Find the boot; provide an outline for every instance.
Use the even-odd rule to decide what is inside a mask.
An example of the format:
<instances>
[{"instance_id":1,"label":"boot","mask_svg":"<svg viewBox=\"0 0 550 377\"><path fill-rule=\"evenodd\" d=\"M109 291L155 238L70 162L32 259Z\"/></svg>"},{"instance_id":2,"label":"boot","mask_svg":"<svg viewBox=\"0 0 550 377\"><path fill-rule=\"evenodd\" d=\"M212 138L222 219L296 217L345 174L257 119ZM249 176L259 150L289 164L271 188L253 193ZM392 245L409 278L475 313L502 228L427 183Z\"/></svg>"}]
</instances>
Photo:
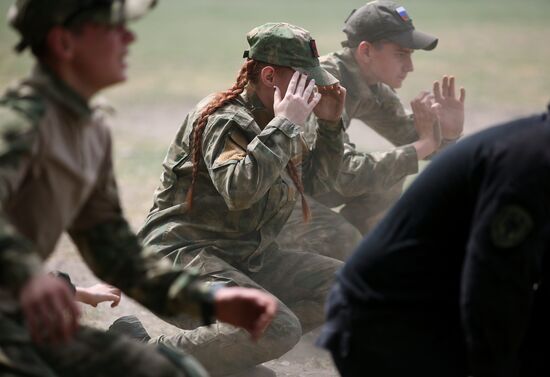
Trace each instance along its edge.
<instances>
[{"instance_id":1,"label":"boot","mask_svg":"<svg viewBox=\"0 0 550 377\"><path fill-rule=\"evenodd\" d=\"M120 335L124 335L136 340L140 342L147 343L151 338L144 327L140 321L135 315L130 315L121 317L114 321L112 325L109 327L108 332L114 333Z\"/></svg>"}]
</instances>

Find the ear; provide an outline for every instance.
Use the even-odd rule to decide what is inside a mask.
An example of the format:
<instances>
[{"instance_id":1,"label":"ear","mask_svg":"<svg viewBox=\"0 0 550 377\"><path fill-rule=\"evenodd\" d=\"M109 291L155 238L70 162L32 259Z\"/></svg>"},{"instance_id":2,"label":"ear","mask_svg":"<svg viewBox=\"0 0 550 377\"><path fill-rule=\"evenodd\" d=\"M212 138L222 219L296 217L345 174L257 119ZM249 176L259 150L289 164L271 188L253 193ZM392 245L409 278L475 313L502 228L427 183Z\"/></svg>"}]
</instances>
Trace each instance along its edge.
<instances>
[{"instance_id":1,"label":"ear","mask_svg":"<svg viewBox=\"0 0 550 377\"><path fill-rule=\"evenodd\" d=\"M275 75L275 71L274 67L270 66L263 67L260 73L260 80L262 84L268 87L273 87L274 85Z\"/></svg>"},{"instance_id":2,"label":"ear","mask_svg":"<svg viewBox=\"0 0 550 377\"><path fill-rule=\"evenodd\" d=\"M57 60L70 60L74 53L74 46L75 48L74 38L73 34L68 30L60 26L55 26L49 30L46 39L47 48L51 56Z\"/></svg>"},{"instance_id":3,"label":"ear","mask_svg":"<svg viewBox=\"0 0 550 377\"><path fill-rule=\"evenodd\" d=\"M374 47L370 42L366 41L361 41L357 47L357 51L360 56L363 56L369 59L370 59L372 55L372 51Z\"/></svg>"}]
</instances>

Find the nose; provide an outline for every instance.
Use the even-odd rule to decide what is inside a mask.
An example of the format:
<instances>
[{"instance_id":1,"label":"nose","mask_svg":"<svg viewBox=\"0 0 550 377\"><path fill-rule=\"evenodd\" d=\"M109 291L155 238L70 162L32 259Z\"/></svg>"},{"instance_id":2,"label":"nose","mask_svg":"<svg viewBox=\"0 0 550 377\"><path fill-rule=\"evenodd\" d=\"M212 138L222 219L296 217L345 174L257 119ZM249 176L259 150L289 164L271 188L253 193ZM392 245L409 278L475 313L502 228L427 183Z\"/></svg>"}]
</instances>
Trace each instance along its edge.
<instances>
[{"instance_id":1,"label":"nose","mask_svg":"<svg viewBox=\"0 0 550 377\"><path fill-rule=\"evenodd\" d=\"M122 25L121 28L121 32L123 37L123 41L127 44L131 44L132 43L136 40L136 36L134 32L128 28L127 27L126 25Z\"/></svg>"},{"instance_id":2,"label":"nose","mask_svg":"<svg viewBox=\"0 0 550 377\"><path fill-rule=\"evenodd\" d=\"M412 60L412 55L408 55L405 67L407 73L410 72L414 71L414 66Z\"/></svg>"}]
</instances>

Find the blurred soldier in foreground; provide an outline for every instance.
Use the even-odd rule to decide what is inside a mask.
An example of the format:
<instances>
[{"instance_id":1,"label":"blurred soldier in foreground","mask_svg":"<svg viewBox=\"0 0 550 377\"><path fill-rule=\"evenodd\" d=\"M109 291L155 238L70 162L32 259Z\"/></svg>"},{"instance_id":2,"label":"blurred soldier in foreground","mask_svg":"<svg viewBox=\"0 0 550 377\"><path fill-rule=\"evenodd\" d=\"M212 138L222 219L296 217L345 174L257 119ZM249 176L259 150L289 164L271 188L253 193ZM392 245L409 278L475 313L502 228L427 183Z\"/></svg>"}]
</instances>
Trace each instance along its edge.
<instances>
[{"instance_id":1,"label":"blurred soldier in foreground","mask_svg":"<svg viewBox=\"0 0 550 377\"><path fill-rule=\"evenodd\" d=\"M186 350L198 359L212 375L219 376L235 373L270 373L263 368L252 367L278 357L291 350L303 334L323 324L323 305L341 261L315 254L315 250L287 250L279 247L275 240L298 200L302 202L302 221L308 221L309 214L305 193L323 192L331 188L340 164L343 150L341 117L344 105L345 90L338 85L338 81L319 66L314 40L306 30L284 23L268 23L252 30L247 36L250 49L233 87L204 99L186 117L175 138L164 161L161 182L154 196L154 204L140 233L146 244L178 265L197 268L205 279L220 285L258 287L277 296L279 310L263 338L254 345L244 331L219 323L211 327L199 327L197 322L184 317L172 322L181 328L193 330L163 336L150 341L170 344ZM303 141L301 131L306 119L313 111L318 118L316 143L310 149Z\"/></svg>"},{"instance_id":2,"label":"blurred soldier in foreground","mask_svg":"<svg viewBox=\"0 0 550 377\"><path fill-rule=\"evenodd\" d=\"M486 377L550 376L549 346L550 328L548 324L550 301L549 291L550 263L547 253L550 249L550 115L544 114L518 120L482 132L460 142L437 157L416 180L387 215L362 243L340 272L329 299L328 321L318 342L330 351L342 376L433 377Z\"/></svg>"},{"instance_id":3,"label":"blurred soldier in foreground","mask_svg":"<svg viewBox=\"0 0 550 377\"><path fill-rule=\"evenodd\" d=\"M43 260L51 254L61 233L67 230L90 268L103 280L118 287L130 296L160 315L170 316L185 312L208 320L215 314L219 320L246 327L257 338L275 312L275 302L259 290L221 289L215 292L198 282L195 274L178 269L143 250L122 215L112 167L110 134L103 110L89 101L99 90L125 80L127 46L136 38L125 26L125 21L142 16L155 2L151 0L122 1L114 0L18 0L10 9L9 18L11 25L22 35L17 50L31 49L37 61L32 74L0 97L0 241L0 374L34 376L205 376L204 370L191 357L185 357L166 347L147 347L126 338L78 326L78 308L66 282L43 271Z\"/></svg>"},{"instance_id":4,"label":"blurred soldier in foreground","mask_svg":"<svg viewBox=\"0 0 550 377\"><path fill-rule=\"evenodd\" d=\"M343 49L320 58L322 67L338 78L348 92L345 106L347 118L346 127L351 119L358 119L398 147L390 151L378 153L364 153L357 151L354 144L346 134L344 156L335 190L327 194L315 196L310 202L312 221L308 224L301 224L299 207L295 211L278 239L285 247L307 243L315 246L321 254L344 259L356 245L354 234L345 224L346 220L363 234L367 233L401 194L402 184L405 177L418 172L418 160L426 158L460 137L463 128L465 91L461 89L459 98L455 93L455 80L451 77L444 77L441 83L434 83L432 94L422 93L411 102L412 114L407 113L395 92L413 69L412 55L415 50L432 50L437 46L438 39L415 29L406 9L390 1L381 0L371 2L356 10L346 20L343 30L347 37ZM439 122L434 122L433 118L419 117L417 107L422 102L437 106ZM331 215L329 208L343 205L337 218ZM309 141L314 134L314 127L306 127ZM341 240L339 250L332 247L334 238Z\"/></svg>"}]
</instances>

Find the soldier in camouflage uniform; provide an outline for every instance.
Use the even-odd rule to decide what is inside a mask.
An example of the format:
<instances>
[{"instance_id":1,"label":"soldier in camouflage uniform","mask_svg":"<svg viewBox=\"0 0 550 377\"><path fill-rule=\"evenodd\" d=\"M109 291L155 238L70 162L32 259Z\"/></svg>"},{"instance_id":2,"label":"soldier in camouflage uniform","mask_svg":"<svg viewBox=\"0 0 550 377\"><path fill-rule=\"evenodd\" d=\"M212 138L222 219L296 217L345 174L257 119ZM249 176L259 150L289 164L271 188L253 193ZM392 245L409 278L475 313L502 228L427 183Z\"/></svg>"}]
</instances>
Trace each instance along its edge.
<instances>
[{"instance_id":1,"label":"soldier in camouflage uniform","mask_svg":"<svg viewBox=\"0 0 550 377\"><path fill-rule=\"evenodd\" d=\"M329 250L324 245L331 245L330 240L340 236L343 218L350 222L363 234L367 233L401 193L403 180L408 175L417 173L419 160L427 157L442 147L455 141L462 133L464 117L464 89L461 90L460 98L455 97L454 78L444 77L441 84L435 82L432 95L421 93L413 102L434 100L438 109L440 132L433 133L433 124L421 124L415 110L416 105L411 104L414 113L407 113L395 92L413 69L411 55L416 49L431 50L437 46L438 38L416 31L404 7L389 1L381 0L371 2L354 11L346 21L343 30L347 37L343 49L320 58L322 67L338 78L347 91L346 108L348 120L358 119L397 147L390 151L370 153L359 152L346 134L344 158L335 190L327 194L315 197L316 201L311 203L312 221L305 226L299 221L300 213L298 209L293 213L278 241L286 246L313 242L318 245L321 253L339 258L348 255L349 249ZM340 218L329 215L328 208L342 206ZM339 229L331 226L335 223L340 224ZM439 135L442 139L439 146Z\"/></svg>"},{"instance_id":2,"label":"soldier in camouflage uniform","mask_svg":"<svg viewBox=\"0 0 550 377\"><path fill-rule=\"evenodd\" d=\"M5 376L143 376L205 376L206 372L194 360L166 347L145 346L127 338L78 326L78 308L66 282L43 271L43 262L52 252L62 232L67 230L90 268L102 279L117 286L130 296L160 315L176 315L183 312L208 319L215 314L221 320L246 327L257 337L275 312L276 302L260 291L223 289L216 291L198 281L197 274L178 269L142 248L122 215L112 167L110 134L103 111L90 103L91 96L103 88L125 80L125 54L134 36L125 26L126 21L144 14L155 1L79 0L18 0L10 9L9 22L22 35L17 51L30 47L37 60L33 73L0 97L0 292L0 375Z\"/></svg>"},{"instance_id":3,"label":"soldier in camouflage uniform","mask_svg":"<svg viewBox=\"0 0 550 377\"><path fill-rule=\"evenodd\" d=\"M275 240L298 200L302 198L302 221L307 221L309 214L305 193L321 193L331 189L341 161L343 149L341 116L344 105L345 90L338 85L338 81L319 66L315 42L306 30L284 23L269 23L253 29L247 36L250 47L236 83L231 89L206 98L186 117L164 161L161 183L154 195L154 205L140 233L146 245L171 260L175 265L196 268L205 279L221 285L255 287L271 292L278 300L277 314L261 340L254 344L242 330L219 323L212 327L198 327L197 321L187 317L171 322L183 329L179 334L161 336L150 341L175 346L195 356L213 376L260 372L254 366L282 355L292 348L303 334L321 325L326 294L335 272L341 265L340 261L315 254L313 250L287 250L278 247ZM309 148L301 137L302 126L312 110L318 118L315 143Z\"/></svg>"}]
</instances>

